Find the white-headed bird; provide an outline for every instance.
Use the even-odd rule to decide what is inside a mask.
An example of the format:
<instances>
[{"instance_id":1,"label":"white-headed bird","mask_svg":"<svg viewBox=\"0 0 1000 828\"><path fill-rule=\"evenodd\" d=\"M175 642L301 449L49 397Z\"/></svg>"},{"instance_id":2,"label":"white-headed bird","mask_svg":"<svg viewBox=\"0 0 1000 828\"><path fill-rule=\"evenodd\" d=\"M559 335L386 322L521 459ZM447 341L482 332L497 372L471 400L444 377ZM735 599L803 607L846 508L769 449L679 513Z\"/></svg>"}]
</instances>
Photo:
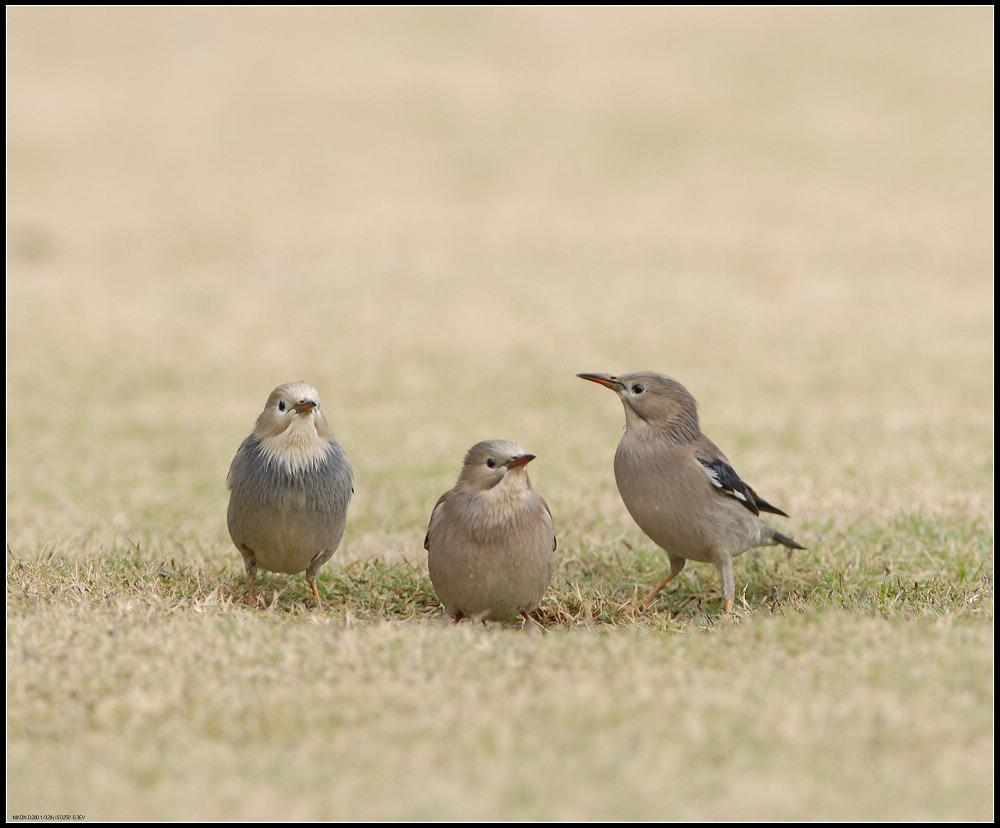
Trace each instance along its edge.
<instances>
[{"instance_id":1,"label":"white-headed bird","mask_svg":"<svg viewBox=\"0 0 1000 828\"><path fill-rule=\"evenodd\" d=\"M320 406L318 391L306 382L293 382L274 388L250 435L244 440L232 462L226 482L229 490L228 527L232 540L243 556L249 580L249 599L253 603L256 567L270 571L291 574L305 571L318 607L322 608L316 582L319 569L336 551L345 532L347 509L353 495L353 470L345 452L335 439Z\"/></svg>"}]
</instances>

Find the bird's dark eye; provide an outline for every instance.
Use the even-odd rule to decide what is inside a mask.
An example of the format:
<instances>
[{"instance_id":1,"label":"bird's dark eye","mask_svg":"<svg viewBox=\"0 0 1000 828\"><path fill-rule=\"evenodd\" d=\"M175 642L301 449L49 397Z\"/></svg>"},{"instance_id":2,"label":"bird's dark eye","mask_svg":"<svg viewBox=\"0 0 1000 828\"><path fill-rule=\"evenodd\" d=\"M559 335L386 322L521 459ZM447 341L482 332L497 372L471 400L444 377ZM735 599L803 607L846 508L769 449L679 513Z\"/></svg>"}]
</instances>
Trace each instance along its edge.
<instances>
[{"instance_id":1,"label":"bird's dark eye","mask_svg":"<svg viewBox=\"0 0 1000 828\"><path fill-rule=\"evenodd\" d=\"M487 467L491 468L491 469L496 467L496 460L493 458L488 458L486 462Z\"/></svg>"},{"instance_id":2,"label":"bird's dark eye","mask_svg":"<svg viewBox=\"0 0 1000 828\"><path fill-rule=\"evenodd\" d=\"M286 404L283 400L279 400L278 405L278 409L283 412L286 408Z\"/></svg>"},{"instance_id":3,"label":"bird's dark eye","mask_svg":"<svg viewBox=\"0 0 1000 828\"><path fill-rule=\"evenodd\" d=\"M644 386L640 384L634 384L631 389L634 394L642 394L645 390Z\"/></svg>"}]
</instances>

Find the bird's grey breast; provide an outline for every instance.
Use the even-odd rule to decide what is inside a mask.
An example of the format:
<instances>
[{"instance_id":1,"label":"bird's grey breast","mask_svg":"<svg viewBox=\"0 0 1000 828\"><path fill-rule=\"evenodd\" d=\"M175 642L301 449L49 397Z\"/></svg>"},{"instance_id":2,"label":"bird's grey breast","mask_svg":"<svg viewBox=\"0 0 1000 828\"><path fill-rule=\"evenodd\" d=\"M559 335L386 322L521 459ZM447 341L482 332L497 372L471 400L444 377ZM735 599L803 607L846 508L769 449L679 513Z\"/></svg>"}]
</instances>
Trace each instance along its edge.
<instances>
[{"instance_id":1,"label":"bird's grey breast","mask_svg":"<svg viewBox=\"0 0 1000 828\"><path fill-rule=\"evenodd\" d=\"M331 441L325 453L313 463L300 469L294 469L280 462L263 450L259 439L252 434L242 444L233 462L227 483L234 495L251 502L264 503L278 500L304 508L336 508L341 505L346 508L353 490L353 469L343 450L338 443Z\"/></svg>"}]
</instances>

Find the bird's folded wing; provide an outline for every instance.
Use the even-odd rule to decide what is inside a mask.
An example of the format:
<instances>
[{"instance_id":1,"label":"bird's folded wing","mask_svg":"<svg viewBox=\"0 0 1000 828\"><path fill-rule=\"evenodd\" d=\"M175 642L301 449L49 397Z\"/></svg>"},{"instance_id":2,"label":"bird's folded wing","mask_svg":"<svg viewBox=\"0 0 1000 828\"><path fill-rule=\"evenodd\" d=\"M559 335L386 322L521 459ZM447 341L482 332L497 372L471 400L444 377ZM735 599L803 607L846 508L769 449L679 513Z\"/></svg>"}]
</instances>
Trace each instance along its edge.
<instances>
[{"instance_id":1,"label":"bird's folded wing","mask_svg":"<svg viewBox=\"0 0 1000 828\"><path fill-rule=\"evenodd\" d=\"M787 517L785 512L764 500L748 485L742 480L729 463L725 459L718 457L709 459L696 455L697 460L708 476L713 485L723 493L734 498L752 512L759 515L760 510Z\"/></svg>"},{"instance_id":2,"label":"bird's folded wing","mask_svg":"<svg viewBox=\"0 0 1000 828\"><path fill-rule=\"evenodd\" d=\"M745 484L729 463L722 458L715 458L709 459L696 455L697 460L708 476L712 484L723 493L735 499L755 514L759 514L758 504L751 488Z\"/></svg>"}]
</instances>

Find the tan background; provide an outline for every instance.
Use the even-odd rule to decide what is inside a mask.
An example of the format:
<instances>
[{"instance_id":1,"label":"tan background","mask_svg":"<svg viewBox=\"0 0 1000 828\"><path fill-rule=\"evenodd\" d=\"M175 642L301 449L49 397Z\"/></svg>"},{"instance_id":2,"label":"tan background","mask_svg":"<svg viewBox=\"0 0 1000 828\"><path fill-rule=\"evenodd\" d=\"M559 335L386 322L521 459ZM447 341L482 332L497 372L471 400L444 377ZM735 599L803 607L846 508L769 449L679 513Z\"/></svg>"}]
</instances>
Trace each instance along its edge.
<instances>
[{"instance_id":1,"label":"tan background","mask_svg":"<svg viewBox=\"0 0 1000 828\"><path fill-rule=\"evenodd\" d=\"M785 528L814 549L860 533L871 543L859 552L914 580L939 570L880 542L881 527L922 520L993 524L993 13L991 7L861 8L14 8L7 11L7 559L37 559L54 549L85 562L134 546L148 556L224 566L235 591L243 573L224 526L226 469L272 386L302 378L319 387L332 426L356 465L358 492L342 550L328 568L373 556L422 562L426 519L469 445L488 436L516 439L537 455L532 478L552 506L565 560L594 544L641 543L615 492L610 465L623 417L614 397L573 377L579 371L659 370L681 379L700 401L705 428L762 494L794 515ZM837 796L803 794L789 812L738 809L735 788L714 812L712 786L692 791L691 811L663 810L660 780L639 781L616 803L580 796L581 808L541 809L533 795L482 794L485 810L453 808L432 776L412 783L432 800L424 816L599 818L797 817L826 816L976 816L991 783L941 800L947 809L882 810L874 787L862 812L836 810ZM184 818L189 786L172 787L149 769L152 810L143 810L142 779L109 790L67 758L63 776L105 796L89 816ZM263 789L255 800L230 779L200 814L334 816L326 800L303 800L294 813ZM19 790L56 760L18 729ZM759 784L762 803L781 799L787 767ZM378 810L376 797L354 816L410 818L419 810ZM906 765L887 782L919 790L921 776ZM789 566L808 590L820 581L812 570ZM551 771L527 765L526 783Z\"/></svg>"}]
</instances>

